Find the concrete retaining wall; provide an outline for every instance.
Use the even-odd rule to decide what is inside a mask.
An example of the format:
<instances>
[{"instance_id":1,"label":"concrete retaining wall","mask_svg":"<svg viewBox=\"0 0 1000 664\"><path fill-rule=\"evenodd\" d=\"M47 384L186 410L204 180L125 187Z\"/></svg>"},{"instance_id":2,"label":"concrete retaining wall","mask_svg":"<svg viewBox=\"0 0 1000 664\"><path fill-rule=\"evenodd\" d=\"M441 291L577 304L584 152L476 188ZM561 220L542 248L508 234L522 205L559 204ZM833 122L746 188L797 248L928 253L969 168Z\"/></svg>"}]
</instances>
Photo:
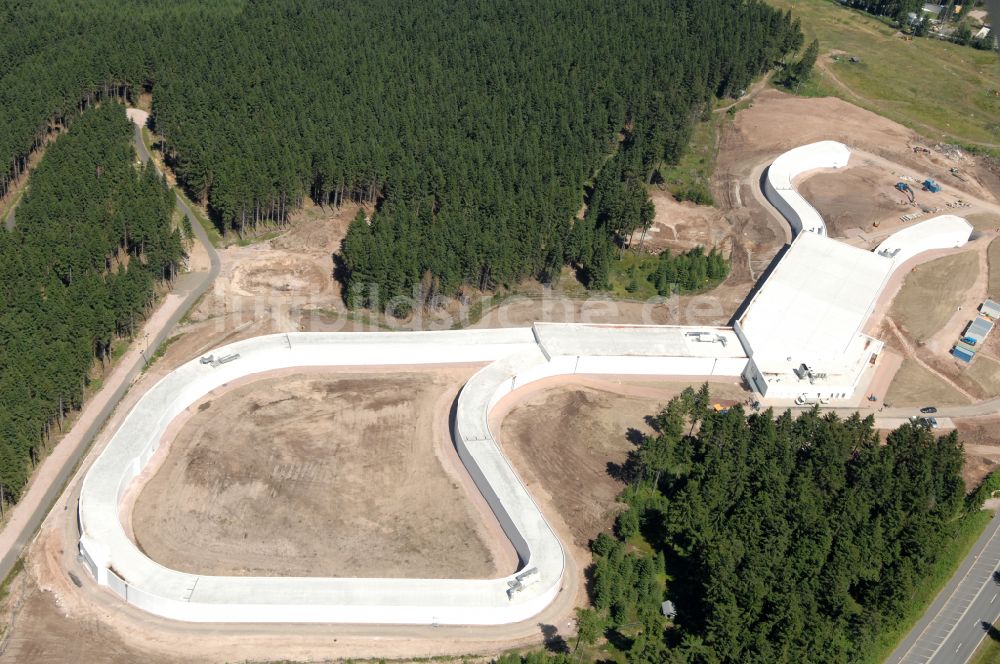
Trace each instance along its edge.
<instances>
[{"instance_id":1,"label":"concrete retaining wall","mask_svg":"<svg viewBox=\"0 0 1000 664\"><path fill-rule=\"evenodd\" d=\"M561 589L566 557L558 539L501 451L489 427L489 412L504 395L535 380L574 373L738 376L747 360L723 345L696 345L697 350L725 355L721 357L615 355L622 347L639 354L657 333L649 328L615 326L614 334L601 333L587 337L609 347L603 356L599 347L588 355L546 357L531 328L437 332L363 333L301 333L260 337L232 344L222 351L241 355L236 361L216 366L193 360L165 377L140 399L84 478L79 507L81 531L80 551L95 578L135 606L168 618L201 622L325 622L443 624L501 624L526 620L546 607ZM488 362L463 388L458 398L452 430L457 452L522 560L519 571L536 570L537 582L511 593L517 574L498 579L385 579L201 576L168 569L146 557L126 535L119 519L119 504L128 487L157 451L164 431L177 416L211 390L244 376L298 366L337 366L438 364ZM684 329L663 330L664 343L683 338Z\"/></svg>"}]
</instances>

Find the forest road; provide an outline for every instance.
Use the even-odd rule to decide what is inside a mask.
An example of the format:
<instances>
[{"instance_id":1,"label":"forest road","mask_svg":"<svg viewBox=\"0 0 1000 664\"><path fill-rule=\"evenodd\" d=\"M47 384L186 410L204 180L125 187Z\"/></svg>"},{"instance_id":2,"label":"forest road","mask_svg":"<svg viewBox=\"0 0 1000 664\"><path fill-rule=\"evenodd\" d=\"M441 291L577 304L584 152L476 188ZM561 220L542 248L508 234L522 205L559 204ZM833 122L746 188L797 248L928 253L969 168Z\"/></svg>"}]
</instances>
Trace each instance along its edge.
<instances>
[{"instance_id":1,"label":"forest road","mask_svg":"<svg viewBox=\"0 0 1000 664\"><path fill-rule=\"evenodd\" d=\"M153 353L168 337L178 322L208 289L220 271L220 260L205 231L186 203L178 195L176 204L187 217L198 241L202 243L210 258L210 270L181 274L174 282L172 289L149 318L105 381L103 386L84 406L75 424L36 470L25 493L13 509L8 523L0 533L0 580L11 572L29 541L33 538L44 517L52 507L92 441ZM134 144L139 158L144 164L151 158L142 140L141 128L136 125Z\"/></svg>"}]
</instances>

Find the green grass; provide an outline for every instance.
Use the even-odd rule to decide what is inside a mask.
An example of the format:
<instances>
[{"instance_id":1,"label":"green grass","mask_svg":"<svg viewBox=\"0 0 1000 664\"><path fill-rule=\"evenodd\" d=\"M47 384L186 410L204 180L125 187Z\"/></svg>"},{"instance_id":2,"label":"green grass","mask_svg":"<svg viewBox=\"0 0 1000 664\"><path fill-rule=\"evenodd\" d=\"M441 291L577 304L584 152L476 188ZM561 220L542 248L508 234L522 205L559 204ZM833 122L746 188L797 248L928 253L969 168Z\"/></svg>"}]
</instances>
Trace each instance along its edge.
<instances>
[{"instance_id":1,"label":"green grass","mask_svg":"<svg viewBox=\"0 0 1000 664\"><path fill-rule=\"evenodd\" d=\"M801 21L807 44L815 37L820 41L820 60L812 81L797 92L809 95L832 94L905 125L932 140L1000 148L1000 98L987 94L992 88L1000 88L1000 66L995 53L941 41L935 38L916 38L908 42L898 37L894 28L871 16L842 6L834 0L766 0L780 9L790 9ZM846 57L834 63L828 55L833 49L861 59L861 63L850 63ZM824 62L846 89L817 69Z\"/></svg>"},{"instance_id":2,"label":"green grass","mask_svg":"<svg viewBox=\"0 0 1000 664\"><path fill-rule=\"evenodd\" d=\"M616 297L632 299L645 300L659 295L654 285L648 279L649 275L655 271L658 265L658 256L630 252L626 251L622 256L611 265L609 277L611 288L607 292Z\"/></svg>"},{"instance_id":3,"label":"green grass","mask_svg":"<svg viewBox=\"0 0 1000 664\"><path fill-rule=\"evenodd\" d=\"M275 238L283 234L286 230L276 230L268 232L259 235L242 237L237 239L234 244L241 246L246 246L267 241Z\"/></svg>"},{"instance_id":4,"label":"green grass","mask_svg":"<svg viewBox=\"0 0 1000 664\"><path fill-rule=\"evenodd\" d=\"M980 647L979 647L970 661L970 664L1000 664L1000 641L992 634L985 639ZM994 624L994 630L996 630L999 623Z\"/></svg>"},{"instance_id":5,"label":"green grass","mask_svg":"<svg viewBox=\"0 0 1000 664\"><path fill-rule=\"evenodd\" d=\"M143 366L142 371L144 373L165 354L167 348L177 340L182 335L175 335L162 342L154 353L149 359L147 363Z\"/></svg>"},{"instance_id":6,"label":"green grass","mask_svg":"<svg viewBox=\"0 0 1000 664\"><path fill-rule=\"evenodd\" d=\"M899 642L921 617L936 596L954 574L957 569L993 516L993 512L982 510L963 518L960 524L952 546L943 553L920 584L917 591L903 610L904 617L893 628L880 633L872 651L874 655L871 660L872 664L884 661Z\"/></svg>"},{"instance_id":7,"label":"green grass","mask_svg":"<svg viewBox=\"0 0 1000 664\"><path fill-rule=\"evenodd\" d=\"M684 154L676 165L664 165L659 168L659 173L667 189L676 197L681 197L682 192L698 187L710 192L709 182L714 171L717 153L719 132L722 125L730 120L734 114L714 114L707 120L699 122L695 127L689 144ZM752 103L748 100L736 105L731 110L738 110L742 105Z\"/></svg>"},{"instance_id":8,"label":"green grass","mask_svg":"<svg viewBox=\"0 0 1000 664\"><path fill-rule=\"evenodd\" d=\"M10 586L13 581L24 569L24 557L19 557L7 575L0 584L0 602L6 599L10 591Z\"/></svg>"},{"instance_id":9,"label":"green grass","mask_svg":"<svg viewBox=\"0 0 1000 664\"><path fill-rule=\"evenodd\" d=\"M179 188L175 187L174 190L180 198L184 201L206 233L209 240L213 247L218 248L224 246L224 240L218 229L204 214L197 205L194 204Z\"/></svg>"}]
</instances>

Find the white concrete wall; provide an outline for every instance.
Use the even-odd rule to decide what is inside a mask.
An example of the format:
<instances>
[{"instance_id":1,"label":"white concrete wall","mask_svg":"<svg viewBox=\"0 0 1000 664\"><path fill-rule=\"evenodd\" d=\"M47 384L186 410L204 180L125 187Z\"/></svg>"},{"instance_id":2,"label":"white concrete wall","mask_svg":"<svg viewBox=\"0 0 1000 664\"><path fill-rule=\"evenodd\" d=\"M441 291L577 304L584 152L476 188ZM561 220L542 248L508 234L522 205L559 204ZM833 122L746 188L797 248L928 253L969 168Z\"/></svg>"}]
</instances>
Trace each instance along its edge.
<instances>
[{"instance_id":1,"label":"white concrete wall","mask_svg":"<svg viewBox=\"0 0 1000 664\"><path fill-rule=\"evenodd\" d=\"M674 375L739 375L747 359L730 350L713 357L676 357L616 355L623 347L640 354L652 332L649 328L614 326L615 334L587 337L607 340L610 354L546 358L532 329L380 333L300 333L260 337L235 343L225 349L241 354L238 360L216 367L193 360L166 376L141 398L85 476L80 497L81 552L98 581L140 608L164 617L192 621L257 622L323 622L443 624L499 624L526 620L549 604L561 588L566 559L561 544L503 454L489 428L489 412L504 395L537 379L571 373ZM507 592L515 575L497 579L383 579L201 576L168 569L147 558L126 535L119 519L119 502L132 481L152 458L169 423L212 389L244 376L298 366L340 366L469 363L489 363L468 382L459 395L453 431L457 452L519 554L523 569L536 568L539 581L509 598ZM705 352L721 353L717 345L704 344ZM674 329L666 333L670 339L685 331Z\"/></svg>"},{"instance_id":2,"label":"white concrete wall","mask_svg":"<svg viewBox=\"0 0 1000 664\"><path fill-rule=\"evenodd\" d=\"M941 215L901 229L892 234L876 247L874 252L891 260L897 266L926 251L945 249L959 248L965 245L973 232L973 226L965 219L954 215Z\"/></svg>"},{"instance_id":3,"label":"white concrete wall","mask_svg":"<svg viewBox=\"0 0 1000 664\"><path fill-rule=\"evenodd\" d=\"M790 224L794 236L803 231L827 235L825 223L819 213L794 189L793 180L806 172L823 168L844 168L850 159L850 151L845 144L833 141L822 141L796 148L780 155L768 168L764 186L764 193L769 202L777 208Z\"/></svg>"}]
</instances>

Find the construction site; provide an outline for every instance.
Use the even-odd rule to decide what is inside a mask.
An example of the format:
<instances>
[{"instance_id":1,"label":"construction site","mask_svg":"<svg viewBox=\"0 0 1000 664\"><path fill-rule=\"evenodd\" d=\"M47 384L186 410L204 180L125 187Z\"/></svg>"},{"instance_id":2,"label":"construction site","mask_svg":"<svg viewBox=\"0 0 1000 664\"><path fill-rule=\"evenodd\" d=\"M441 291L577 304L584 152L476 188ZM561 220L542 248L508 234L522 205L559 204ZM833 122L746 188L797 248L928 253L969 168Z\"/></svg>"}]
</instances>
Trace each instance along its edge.
<instances>
[{"instance_id":1,"label":"construction site","mask_svg":"<svg viewBox=\"0 0 1000 664\"><path fill-rule=\"evenodd\" d=\"M657 243L677 250L702 241L731 246L734 274L710 295L684 296L674 305L577 300L512 299L486 310L477 328L511 327L468 342L445 333L382 333L342 310L328 258L313 247L336 247L338 226L315 211L282 237L261 244L224 249L221 280L122 404L65 497L66 515L53 512L31 552L27 585L12 590L18 618L3 659L54 661L54 637L73 638L82 658L107 642L110 661L211 661L267 652L296 659L485 652L538 641L539 623L570 634L572 608L587 601L582 569L589 563L588 541L612 522L621 481L613 472L646 428L644 418L687 386L707 380L718 403L865 409L890 429L915 406L971 408L990 396L998 345L996 333L977 341L976 360L967 364L951 354L994 293L998 185L968 157L919 145L910 131L836 100L792 98L767 90L722 135L715 183L719 212L668 203ZM843 145L845 163L824 161L786 172L788 186L824 223L825 233L799 231L761 185L770 166L786 152L827 139ZM944 413L937 421L972 435L968 482L1000 463L989 425ZM839 118L837 123L794 123L794 133L776 131L781 116ZM831 285L849 275L858 281L853 298L831 297ZM177 402L156 392L178 375L186 386ZM827 281L797 271L822 260ZM299 624L235 626L239 620ZM82 533L71 518L79 495ZM815 318L840 322L818 329L808 326ZM962 284L940 278L958 267ZM210 631L190 620L221 620ZM355 594L354 580L379 596ZM213 366L206 356L239 358ZM81 534L85 565L75 559Z\"/></svg>"}]
</instances>

